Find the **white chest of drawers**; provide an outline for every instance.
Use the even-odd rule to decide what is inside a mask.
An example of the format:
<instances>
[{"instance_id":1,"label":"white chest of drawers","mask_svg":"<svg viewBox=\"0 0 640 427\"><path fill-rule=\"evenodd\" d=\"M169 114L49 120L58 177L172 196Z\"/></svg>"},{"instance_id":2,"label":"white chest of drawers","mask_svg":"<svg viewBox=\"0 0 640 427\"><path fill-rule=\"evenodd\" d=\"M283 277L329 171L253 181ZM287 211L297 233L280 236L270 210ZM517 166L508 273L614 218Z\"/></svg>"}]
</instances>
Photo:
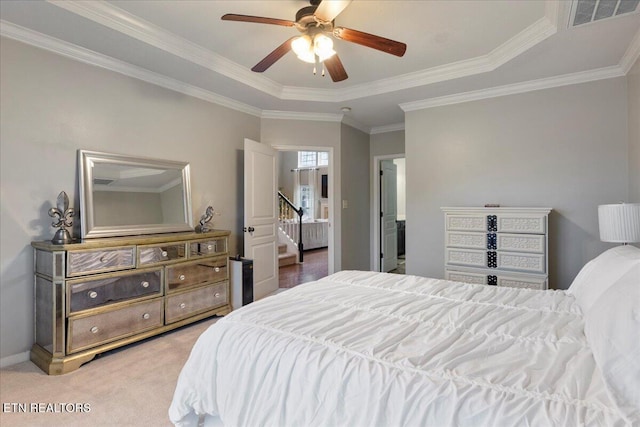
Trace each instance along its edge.
<instances>
[{"instance_id":1,"label":"white chest of drawers","mask_svg":"<svg viewBox=\"0 0 640 427\"><path fill-rule=\"evenodd\" d=\"M470 283L523 288L548 289L548 218L551 208L502 208L444 207L445 231L445 279Z\"/></svg>"},{"instance_id":2,"label":"white chest of drawers","mask_svg":"<svg viewBox=\"0 0 640 427\"><path fill-rule=\"evenodd\" d=\"M48 374L63 374L74 370L100 353L215 315L230 313L228 269L228 231L213 231L206 233L173 233L134 237L93 239L80 243L57 245L46 242L33 242L35 279L35 342L31 351L31 360Z\"/></svg>"}]
</instances>

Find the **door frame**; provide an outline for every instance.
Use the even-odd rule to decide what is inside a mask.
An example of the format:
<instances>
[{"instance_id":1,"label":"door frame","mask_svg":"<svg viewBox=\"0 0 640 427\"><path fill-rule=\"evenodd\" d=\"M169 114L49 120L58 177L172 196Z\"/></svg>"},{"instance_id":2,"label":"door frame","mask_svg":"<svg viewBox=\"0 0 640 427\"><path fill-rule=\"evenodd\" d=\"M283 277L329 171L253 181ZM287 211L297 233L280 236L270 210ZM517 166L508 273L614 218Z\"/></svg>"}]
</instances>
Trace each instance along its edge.
<instances>
[{"instance_id":1,"label":"door frame","mask_svg":"<svg viewBox=\"0 0 640 427\"><path fill-rule=\"evenodd\" d=\"M334 250L335 241L338 241L339 236L336 235L337 229L335 226L335 212L334 199L335 191L334 187L335 183L335 173L334 148L327 146L313 146L291 145L271 145L277 152L284 151L321 151L329 153L329 160L328 171L329 175L328 180L328 192L332 196L328 197L329 219L329 227L330 231L328 237L328 274L335 273Z\"/></svg>"},{"instance_id":2,"label":"door frame","mask_svg":"<svg viewBox=\"0 0 640 427\"><path fill-rule=\"evenodd\" d=\"M370 263L372 271L380 271L380 253L381 249L380 244L380 229L381 225L380 216L380 200L381 198L379 182L380 174L380 162L383 160L390 160L402 158L406 158L405 152L396 154L374 156L373 159L371 185L372 189L371 206L371 231L372 241L370 259Z\"/></svg>"}]
</instances>

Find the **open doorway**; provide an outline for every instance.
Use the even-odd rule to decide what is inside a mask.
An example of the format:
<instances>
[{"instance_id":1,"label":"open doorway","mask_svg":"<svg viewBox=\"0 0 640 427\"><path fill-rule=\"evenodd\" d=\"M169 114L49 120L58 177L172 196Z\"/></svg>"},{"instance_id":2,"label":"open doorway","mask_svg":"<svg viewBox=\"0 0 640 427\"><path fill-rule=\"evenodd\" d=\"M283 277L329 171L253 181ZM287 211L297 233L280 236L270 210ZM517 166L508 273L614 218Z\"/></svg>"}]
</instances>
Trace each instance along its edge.
<instances>
[{"instance_id":1,"label":"open doorway","mask_svg":"<svg viewBox=\"0 0 640 427\"><path fill-rule=\"evenodd\" d=\"M373 226L373 243L372 264L375 271L388 272L402 274L406 272L405 261L406 257L405 250L406 195L405 160L404 154L380 156L374 158L374 168Z\"/></svg>"},{"instance_id":2,"label":"open doorway","mask_svg":"<svg viewBox=\"0 0 640 427\"><path fill-rule=\"evenodd\" d=\"M329 185L332 170L330 162L331 154L329 150L302 148L292 149L278 149L279 171L278 178L279 200L279 288L289 288L327 276L330 270L329 266L331 238L330 220ZM301 255L299 251L300 242L303 250Z\"/></svg>"}]
</instances>

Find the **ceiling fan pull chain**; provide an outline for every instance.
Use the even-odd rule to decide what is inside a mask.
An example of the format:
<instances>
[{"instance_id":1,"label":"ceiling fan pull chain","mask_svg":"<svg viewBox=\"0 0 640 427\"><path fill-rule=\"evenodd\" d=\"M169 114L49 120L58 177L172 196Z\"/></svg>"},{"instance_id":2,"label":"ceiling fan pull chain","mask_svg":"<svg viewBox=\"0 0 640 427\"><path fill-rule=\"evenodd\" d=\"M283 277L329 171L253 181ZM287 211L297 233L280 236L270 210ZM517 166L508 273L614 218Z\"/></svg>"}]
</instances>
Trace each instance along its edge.
<instances>
[{"instance_id":1,"label":"ceiling fan pull chain","mask_svg":"<svg viewBox=\"0 0 640 427\"><path fill-rule=\"evenodd\" d=\"M325 70L324 61L322 64L322 74L321 74L323 78L325 75Z\"/></svg>"}]
</instances>

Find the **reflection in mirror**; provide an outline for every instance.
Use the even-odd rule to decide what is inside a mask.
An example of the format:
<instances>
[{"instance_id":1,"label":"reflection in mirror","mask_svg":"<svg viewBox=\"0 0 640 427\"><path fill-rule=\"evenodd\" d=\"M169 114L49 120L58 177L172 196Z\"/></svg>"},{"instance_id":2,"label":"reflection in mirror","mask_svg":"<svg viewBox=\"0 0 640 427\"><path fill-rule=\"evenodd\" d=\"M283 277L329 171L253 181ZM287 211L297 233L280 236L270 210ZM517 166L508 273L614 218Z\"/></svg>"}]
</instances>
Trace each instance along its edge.
<instances>
[{"instance_id":1,"label":"reflection in mirror","mask_svg":"<svg viewBox=\"0 0 640 427\"><path fill-rule=\"evenodd\" d=\"M187 163L139 158L80 150L79 155L81 199L81 226L83 238L144 234L192 230L189 175L189 167Z\"/></svg>"}]
</instances>

